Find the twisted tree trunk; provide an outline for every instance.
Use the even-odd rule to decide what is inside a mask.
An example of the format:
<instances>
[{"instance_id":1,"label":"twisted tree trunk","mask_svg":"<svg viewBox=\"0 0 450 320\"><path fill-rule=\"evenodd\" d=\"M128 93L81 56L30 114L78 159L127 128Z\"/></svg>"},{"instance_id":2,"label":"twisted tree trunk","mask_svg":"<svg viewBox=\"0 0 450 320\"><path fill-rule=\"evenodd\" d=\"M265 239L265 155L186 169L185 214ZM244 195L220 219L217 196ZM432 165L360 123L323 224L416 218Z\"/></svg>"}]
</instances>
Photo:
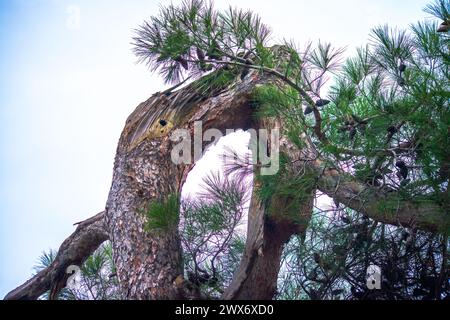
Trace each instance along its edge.
<instances>
[{"instance_id":1,"label":"twisted tree trunk","mask_svg":"<svg viewBox=\"0 0 450 320\"><path fill-rule=\"evenodd\" d=\"M142 104L129 116L119 142L115 161L113 179L105 211L81 224L74 233L61 246L55 261L51 266L8 294L4 299L35 299L51 287L53 297L65 284L65 270L69 264L80 264L104 241L109 239L112 243L117 273L124 299L160 299L201 298L197 293L186 288L183 272L182 250L177 228L172 228L163 234L144 230L145 219L141 212L151 202L166 199L170 194L179 193L193 164L174 164L170 158L174 143L169 138L174 129L187 129L192 137L196 121L202 121L202 134L212 127L225 134L227 129L270 128L284 125L277 120L255 119L251 99L255 86L271 81L270 77L252 73L243 81L236 80L225 87L200 92L199 82L195 82L175 92L170 90L156 94ZM276 283L283 246L292 235L305 232L311 212L314 188L305 192L306 199L298 205L297 220L282 214L284 209L292 206L292 199L280 197L271 199L270 204L261 202L256 193L259 187L256 181L248 221L248 231L245 251L231 284L223 294L223 299L271 299L276 291ZM320 190L348 206L374 219L388 223L407 225L413 222L417 226L426 230L436 231L449 226L449 219L447 213L430 204L415 205L404 201L396 201L396 215L380 210L380 202L386 202L378 191L358 182L352 177L325 166L314 151L314 146L303 136L307 148L300 150L282 135L280 150L288 156L288 171L294 176L306 170L314 175ZM389 195L395 198L395 192Z\"/></svg>"}]
</instances>

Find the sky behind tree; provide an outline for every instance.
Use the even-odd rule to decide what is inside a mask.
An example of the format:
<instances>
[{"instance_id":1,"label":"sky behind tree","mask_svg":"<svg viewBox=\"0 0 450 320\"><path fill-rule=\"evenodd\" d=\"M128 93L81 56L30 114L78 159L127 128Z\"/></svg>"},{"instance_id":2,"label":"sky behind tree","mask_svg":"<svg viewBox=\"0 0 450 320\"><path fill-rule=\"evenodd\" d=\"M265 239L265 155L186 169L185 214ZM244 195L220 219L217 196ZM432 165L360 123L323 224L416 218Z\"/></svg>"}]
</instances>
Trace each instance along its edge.
<instances>
[{"instance_id":1,"label":"sky behind tree","mask_svg":"<svg viewBox=\"0 0 450 320\"><path fill-rule=\"evenodd\" d=\"M165 87L160 77L149 72L144 65L137 65L130 45L133 32L144 20L157 13L160 3L166 5L166 1L136 0L124 1L116 0L0 0L0 292L1 297L31 276L33 265L42 251L51 248L57 249L61 243L75 228L73 224L103 210L111 184L113 163L117 142L126 119L138 104ZM384 23L405 29L409 24L429 17L421 9L430 1L420 0L381 1L357 0L325 1L276 1L234 0L230 1L215 1L216 7L225 9L230 5L255 11L273 29L273 42L283 38L292 39L301 45L309 41L328 41L337 46L348 46L347 54L351 54L359 46L367 44L371 27Z\"/></svg>"}]
</instances>

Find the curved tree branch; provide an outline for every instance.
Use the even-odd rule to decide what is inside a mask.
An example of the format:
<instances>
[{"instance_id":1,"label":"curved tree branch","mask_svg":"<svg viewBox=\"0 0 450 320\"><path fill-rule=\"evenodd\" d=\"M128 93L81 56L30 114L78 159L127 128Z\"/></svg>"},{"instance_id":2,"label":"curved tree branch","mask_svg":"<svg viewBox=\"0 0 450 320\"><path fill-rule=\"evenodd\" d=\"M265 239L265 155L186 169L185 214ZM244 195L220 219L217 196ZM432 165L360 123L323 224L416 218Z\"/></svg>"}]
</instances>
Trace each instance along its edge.
<instances>
[{"instance_id":1,"label":"curved tree branch","mask_svg":"<svg viewBox=\"0 0 450 320\"><path fill-rule=\"evenodd\" d=\"M432 201L415 201L408 199L403 199L399 193L395 191L387 192L367 185L356 180L352 175L339 172L335 169L326 167L319 159L312 164L313 169L318 173L318 189L332 198L350 208L363 214L368 217L380 222L399 226L417 228L426 231L448 233L450 226L450 215L446 212L444 208Z\"/></svg>"},{"instance_id":2,"label":"curved tree branch","mask_svg":"<svg viewBox=\"0 0 450 320\"><path fill-rule=\"evenodd\" d=\"M81 266L84 261L97 249L99 245L108 239L108 236L104 226L104 210L96 215L86 220L79 223L76 229L62 244L59 249L56 257L50 266L35 275L23 284L10 292L5 296L4 300L30 300L37 299L48 290L50 290L50 299L55 299L60 290L65 287L68 276L65 269L70 265L76 265Z\"/></svg>"}]
</instances>

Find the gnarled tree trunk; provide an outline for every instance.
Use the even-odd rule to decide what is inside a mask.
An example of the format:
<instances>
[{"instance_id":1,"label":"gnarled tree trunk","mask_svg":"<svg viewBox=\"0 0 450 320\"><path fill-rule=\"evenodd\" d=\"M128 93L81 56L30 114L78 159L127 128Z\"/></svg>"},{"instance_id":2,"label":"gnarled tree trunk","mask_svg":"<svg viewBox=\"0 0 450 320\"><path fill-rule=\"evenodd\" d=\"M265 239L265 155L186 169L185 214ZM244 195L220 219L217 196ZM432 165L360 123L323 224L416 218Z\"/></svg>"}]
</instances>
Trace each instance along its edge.
<instances>
[{"instance_id":1,"label":"gnarled tree trunk","mask_svg":"<svg viewBox=\"0 0 450 320\"><path fill-rule=\"evenodd\" d=\"M227 87L216 89L204 94L200 92L195 82L175 92L169 91L156 94L140 105L128 118L117 148L112 185L104 213L86 221L61 246L55 261L51 266L8 294L4 299L35 299L51 287L53 295L65 285L65 270L69 264L80 264L104 241L109 239L112 243L117 275L125 299L159 299L200 298L196 293L186 289L183 273L182 249L177 228L172 228L163 234L144 230L145 219L142 212L150 202L164 200L171 194L180 192L192 164L175 165L171 160L171 151L174 143L170 139L170 134L177 128L186 129L193 134L195 121L202 121L202 133L211 128L219 129L225 135L226 129L271 128L275 125L281 127L279 120L255 119L250 97L256 85L270 81L270 77L251 74L243 81L237 80ZM249 213L247 241L244 254L230 286L223 295L223 299L271 299L275 293L282 249L291 236L305 231L311 214L314 189L306 190L305 199L298 207L297 220L282 214L284 208L291 207L293 200L288 198L272 198L270 207L259 199L257 193L259 187L256 180ZM381 212L377 203L385 200L373 189L331 168L327 168L314 152L313 147L304 136L307 148L300 150L282 135L280 151L285 153L290 161L287 168L292 175L308 170L314 174L320 190L348 206L373 218L387 223L407 225L413 221L415 225L426 230L435 231L449 225L448 214L428 204L414 206L407 202L396 202L397 215L393 216L388 212ZM281 214L273 214L273 205ZM432 220L427 212L433 212ZM389 196L395 198L395 192Z\"/></svg>"}]
</instances>

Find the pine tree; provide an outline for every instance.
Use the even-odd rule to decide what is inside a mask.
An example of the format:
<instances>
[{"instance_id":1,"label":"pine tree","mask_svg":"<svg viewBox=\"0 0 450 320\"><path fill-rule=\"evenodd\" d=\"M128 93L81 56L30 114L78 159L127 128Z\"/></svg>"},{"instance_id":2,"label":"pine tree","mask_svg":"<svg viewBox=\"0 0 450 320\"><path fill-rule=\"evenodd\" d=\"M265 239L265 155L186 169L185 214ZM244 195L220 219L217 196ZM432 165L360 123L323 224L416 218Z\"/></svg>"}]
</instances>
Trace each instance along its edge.
<instances>
[{"instance_id":1,"label":"pine tree","mask_svg":"<svg viewBox=\"0 0 450 320\"><path fill-rule=\"evenodd\" d=\"M440 20L415 23L409 30L398 30L385 26L374 27L367 46L358 49L354 57L344 59L344 50L322 42L299 47L291 42L271 43L269 29L254 12L231 9L221 13L205 0L190 0L179 6L168 5L137 29L133 44L137 57L175 86L150 98L129 117L119 142L112 185L105 211L81 224L62 246L60 252L84 248L75 258L83 262L100 243L110 238L122 297L133 299L223 298L230 299L310 298L385 299L441 299L448 296L448 234L450 227L448 183L450 166L449 49L448 40L449 0L437 0L425 9ZM210 201L180 203L178 195L190 166L172 164L170 157L170 132L176 128L192 129L196 120L203 120L208 127L270 129L276 126L281 128L280 169L275 175L263 176L261 165L241 162L227 168L234 177L254 176L245 245L235 228L242 214L243 187L233 182L210 178L208 182ZM56 265L65 265L64 254L25 284L9 294L7 298L36 298L51 286L59 288L62 278L50 285L50 277ZM382 291L371 293L364 286L367 267L374 262L386 272ZM333 200L329 208L314 208L314 200L320 197Z\"/></svg>"}]
</instances>

